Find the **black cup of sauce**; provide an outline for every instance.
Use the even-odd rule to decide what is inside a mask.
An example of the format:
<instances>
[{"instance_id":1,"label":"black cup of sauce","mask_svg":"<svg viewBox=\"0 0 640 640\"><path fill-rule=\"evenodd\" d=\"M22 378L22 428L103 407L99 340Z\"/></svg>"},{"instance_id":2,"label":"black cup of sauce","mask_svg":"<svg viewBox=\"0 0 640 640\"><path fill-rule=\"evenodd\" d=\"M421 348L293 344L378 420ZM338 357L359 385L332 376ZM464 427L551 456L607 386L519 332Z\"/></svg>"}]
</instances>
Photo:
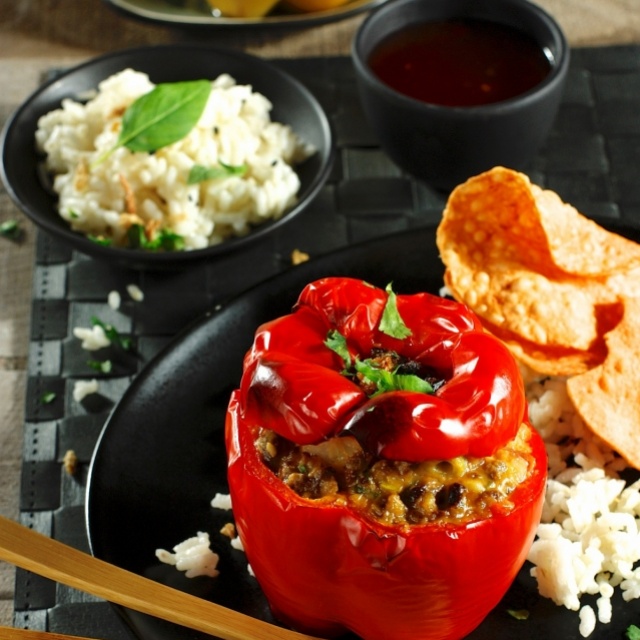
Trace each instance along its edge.
<instances>
[{"instance_id":1,"label":"black cup of sauce","mask_svg":"<svg viewBox=\"0 0 640 640\"><path fill-rule=\"evenodd\" d=\"M392 0L372 12L359 28L354 40L352 52L359 92L365 114L383 149L400 168L437 188L448 190L471 176L499 165L522 171L547 137L557 113L569 65L569 48L561 28L549 14L526 0Z\"/></svg>"}]
</instances>

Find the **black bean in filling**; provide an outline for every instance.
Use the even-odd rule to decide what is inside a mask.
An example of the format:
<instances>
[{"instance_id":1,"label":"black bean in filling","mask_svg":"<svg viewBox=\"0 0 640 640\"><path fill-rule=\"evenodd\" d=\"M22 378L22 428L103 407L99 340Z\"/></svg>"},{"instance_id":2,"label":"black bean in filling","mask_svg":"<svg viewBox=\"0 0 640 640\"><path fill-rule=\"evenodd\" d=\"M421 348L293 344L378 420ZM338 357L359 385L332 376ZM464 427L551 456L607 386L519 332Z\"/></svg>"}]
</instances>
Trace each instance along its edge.
<instances>
[{"instance_id":1,"label":"black bean in filling","mask_svg":"<svg viewBox=\"0 0 640 640\"><path fill-rule=\"evenodd\" d=\"M527 476L533 463L527 441L528 427L523 425L517 438L488 458L460 458L415 463L378 459L364 451L353 436L334 437L318 444L298 446L269 430L259 429L256 444L265 465L299 496L313 500L332 501L350 506L383 523L390 524L413 525L434 522L461 522L489 516L496 505L503 509L510 509L509 495Z\"/></svg>"}]
</instances>

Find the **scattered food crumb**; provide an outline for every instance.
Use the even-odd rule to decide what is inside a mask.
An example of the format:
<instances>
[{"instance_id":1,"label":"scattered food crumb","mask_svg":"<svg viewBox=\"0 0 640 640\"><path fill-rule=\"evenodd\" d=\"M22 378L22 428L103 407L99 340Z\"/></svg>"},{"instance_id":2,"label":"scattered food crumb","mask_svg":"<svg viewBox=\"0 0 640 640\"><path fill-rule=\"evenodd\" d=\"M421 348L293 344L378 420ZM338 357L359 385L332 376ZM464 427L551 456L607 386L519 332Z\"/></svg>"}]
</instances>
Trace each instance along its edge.
<instances>
[{"instance_id":1,"label":"scattered food crumb","mask_svg":"<svg viewBox=\"0 0 640 640\"><path fill-rule=\"evenodd\" d=\"M98 381L95 379L90 380L79 380L75 382L73 392L73 399L77 402L81 402L85 397L98 391L99 387Z\"/></svg>"},{"instance_id":2,"label":"scattered food crumb","mask_svg":"<svg viewBox=\"0 0 640 640\"><path fill-rule=\"evenodd\" d=\"M82 341L82 348L86 350L93 351L109 346L111 342L104 329L100 324L94 324L91 328L77 327L73 329L74 336Z\"/></svg>"},{"instance_id":3,"label":"scattered food crumb","mask_svg":"<svg viewBox=\"0 0 640 640\"><path fill-rule=\"evenodd\" d=\"M71 475L75 475L78 469L78 459L75 451L70 449L66 451L63 460L63 467L67 474Z\"/></svg>"},{"instance_id":4,"label":"scattered food crumb","mask_svg":"<svg viewBox=\"0 0 640 640\"><path fill-rule=\"evenodd\" d=\"M231 498L229 494L216 493L214 497L211 502L211 507L227 510L231 510L232 508Z\"/></svg>"},{"instance_id":5,"label":"scattered food crumb","mask_svg":"<svg viewBox=\"0 0 640 640\"><path fill-rule=\"evenodd\" d=\"M255 577L255 574L250 564L247 564L247 569L249 574L253 577Z\"/></svg>"},{"instance_id":6,"label":"scattered food crumb","mask_svg":"<svg viewBox=\"0 0 640 640\"><path fill-rule=\"evenodd\" d=\"M121 301L121 297L119 291L114 290L108 293L108 304L111 309L116 310L120 308Z\"/></svg>"},{"instance_id":7,"label":"scattered food crumb","mask_svg":"<svg viewBox=\"0 0 640 640\"><path fill-rule=\"evenodd\" d=\"M298 249L294 249L291 254L291 261L292 265L298 265L307 261L310 259L310 255Z\"/></svg>"},{"instance_id":8,"label":"scattered food crumb","mask_svg":"<svg viewBox=\"0 0 640 640\"><path fill-rule=\"evenodd\" d=\"M181 571L185 571L185 575L189 578L205 575L212 577L216 577L219 573L217 566L220 557L210 549L210 541L208 533L202 532L198 532L196 536L190 538L173 547L174 554L161 548L156 550L156 557L162 562L174 566Z\"/></svg>"},{"instance_id":9,"label":"scattered food crumb","mask_svg":"<svg viewBox=\"0 0 640 640\"><path fill-rule=\"evenodd\" d=\"M236 536L236 531L235 526L233 523L229 522L224 525L220 531L221 534L231 539L235 538Z\"/></svg>"},{"instance_id":10,"label":"scattered food crumb","mask_svg":"<svg viewBox=\"0 0 640 640\"><path fill-rule=\"evenodd\" d=\"M136 302L140 302L144 300L144 294L138 286L134 284L128 284L127 287L127 291L130 297Z\"/></svg>"}]
</instances>

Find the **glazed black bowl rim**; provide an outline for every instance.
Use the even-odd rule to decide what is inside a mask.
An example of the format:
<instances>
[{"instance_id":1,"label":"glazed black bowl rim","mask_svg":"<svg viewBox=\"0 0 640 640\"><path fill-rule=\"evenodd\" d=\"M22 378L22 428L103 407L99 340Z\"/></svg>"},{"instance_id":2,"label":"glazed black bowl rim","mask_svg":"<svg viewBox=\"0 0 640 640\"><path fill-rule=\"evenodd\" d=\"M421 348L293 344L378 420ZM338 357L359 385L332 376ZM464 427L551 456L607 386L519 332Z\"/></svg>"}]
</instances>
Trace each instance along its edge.
<instances>
[{"instance_id":1,"label":"glazed black bowl rim","mask_svg":"<svg viewBox=\"0 0 640 640\"><path fill-rule=\"evenodd\" d=\"M557 49L556 57L551 61L551 69L544 80L529 90L512 98L484 105L468 106L451 106L434 104L419 100L403 94L393 89L379 79L369 67L367 57L376 45L369 47L368 51L364 51L364 40L373 26L390 14L400 11L407 5L424 6L428 10L430 5L428 0L394 0L373 10L360 25L352 42L351 55L357 75L375 91L381 94L389 100L395 100L399 105L427 113L438 114L461 120L476 117L488 117L505 113L524 107L539 100L552 91L563 81L569 66L570 48L563 31L555 19L544 9L528 0L484 0L477 0L465 3L462 11L454 6L448 14L449 18L472 16L482 20L483 6L490 7L488 20L498 22L495 18L495 9L497 5L511 6L527 12L538 19L539 23L547 27ZM424 22L429 22L429 18L425 16Z\"/></svg>"},{"instance_id":2,"label":"glazed black bowl rim","mask_svg":"<svg viewBox=\"0 0 640 640\"><path fill-rule=\"evenodd\" d=\"M146 45L122 49L96 56L63 70L43 83L27 97L8 119L0 133L0 177L10 197L22 212L38 226L82 253L136 269L160 269L181 267L193 262L213 259L240 249L256 241L289 221L307 207L316 197L330 175L335 156L335 138L331 122L318 100L300 81L270 61L245 52L222 48L200 43L177 43L171 44ZM73 231L67 223L62 224L55 206L51 210L41 211L32 201L23 199L18 192L9 176L8 166L11 162L10 154L16 152L10 142L19 135L15 130L26 125L22 121L40 98L70 78L80 77L90 69L103 67L122 59L121 68L135 67L135 60L159 51L174 52L178 55L195 54L201 55L205 53L215 59L231 59L267 73L293 88L310 106L317 120L323 146L316 151L322 155L318 160L319 168L307 185L305 191L298 194L298 201L278 219L271 219L255 226L248 235L230 238L218 244L199 249L184 251L155 252L100 245L79 232ZM38 118L48 111L40 110ZM34 128L34 151L35 155L35 132ZM274 102L274 110L279 106Z\"/></svg>"}]
</instances>

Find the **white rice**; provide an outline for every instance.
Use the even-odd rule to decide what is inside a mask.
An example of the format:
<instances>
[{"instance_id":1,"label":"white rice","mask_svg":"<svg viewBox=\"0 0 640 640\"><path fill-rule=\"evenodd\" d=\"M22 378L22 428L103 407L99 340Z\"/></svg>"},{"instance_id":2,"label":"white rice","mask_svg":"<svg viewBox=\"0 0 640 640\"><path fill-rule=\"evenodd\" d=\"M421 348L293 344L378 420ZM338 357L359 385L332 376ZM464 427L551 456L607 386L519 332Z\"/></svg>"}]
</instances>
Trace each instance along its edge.
<instances>
[{"instance_id":1,"label":"white rice","mask_svg":"<svg viewBox=\"0 0 640 640\"><path fill-rule=\"evenodd\" d=\"M121 297L119 291L113 290L109 292L107 301L110 308L117 311L120 307L121 301Z\"/></svg>"},{"instance_id":2,"label":"white rice","mask_svg":"<svg viewBox=\"0 0 640 640\"><path fill-rule=\"evenodd\" d=\"M173 553L163 549L156 549L156 557L162 562L174 566L179 570L185 572L186 577L191 578L199 576L206 576L215 577L219 575L217 567L220 556L211 550L209 534L204 532L198 532L196 536L190 538L173 547Z\"/></svg>"},{"instance_id":3,"label":"white rice","mask_svg":"<svg viewBox=\"0 0 640 640\"><path fill-rule=\"evenodd\" d=\"M292 167L315 152L287 126L270 120L271 104L267 98L225 74L212 81L211 95L199 122L185 138L154 153L132 152L123 147L118 148L103 161L92 165L97 158L116 144L121 125L121 115L131 103L155 87L146 74L127 69L102 81L96 94L85 104L66 98L60 107L39 119L36 140L38 149L46 154L45 169L54 175L53 187L59 197L59 213L74 230L93 236L112 239L114 244L123 244L130 224L140 224L148 228L163 228L184 237L185 249L196 249L219 243L231 236L248 234L252 225L280 217L296 200L301 181ZM191 185L187 184L188 173L195 164L210 167L220 166L220 162L234 166L247 165L245 175L210 180ZM127 200L127 190L135 195L135 212Z\"/></svg>"},{"instance_id":4,"label":"white rice","mask_svg":"<svg viewBox=\"0 0 640 640\"><path fill-rule=\"evenodd\" d=\"M74 401L80 402L89 395L99 392L99 382L95 379L90 380L79 380L74 383L73 396Z\"/></svg>"},{"instance_id":5,"label":"white rice","mask_svg":"<svg viewBox=\"0 0 640 640\"><path fill-rule=\"evenodd\" d=\"M530 379L527 387L531 420L546 440L549 459L549 478L541 523L528 557L533 564L532 575L536 578L541 595L550 598L557 604L579 613L579 631L583 637L590 636L598 623L605 624L612 620L611 598L615 589L620 589L625 602L640 597L640 570L633 567L640 559L640 481L628 485L618 475L627 465L614 451L589 431L573 408L563 379L540 379ZM597 596L596 609L581 603L581 598L588 594Z\"/></svg>"},{"instance_id":6,"label":"white rice","mask_svg":"<svg viewBox=\"0 0 640 640\"><path fill-rule=\"evenodd\" d=\"M84 350L95 351L109 346L111 342L107 336L102 326L98 325L94 325L90 328L80 327L74 327L73 332L74 336L82 341L81 345Z\"/></svg>"},{"instance_id":7,"label":"white rice","mask_svg":"<svg viewBox=\"0 0 640 640\"><path fill-rule=\"evenodd\" d=\"M211 502L211 506L214 508L226 510L232 510L232 505L231 498L229 494L216 493L214 497Z\"/></svg>"},{"instance_id":8,"label":"white rice","mask_svg":"<svg viewBox=\"0 0 640 640\"><path fill-rule=\"evenodd\" d=\"M137 302L142 302L144 299L144 294L142 290L135 284L129 284L126 288L127 292L131 299Z\"/></svg>"}]
</instances>

